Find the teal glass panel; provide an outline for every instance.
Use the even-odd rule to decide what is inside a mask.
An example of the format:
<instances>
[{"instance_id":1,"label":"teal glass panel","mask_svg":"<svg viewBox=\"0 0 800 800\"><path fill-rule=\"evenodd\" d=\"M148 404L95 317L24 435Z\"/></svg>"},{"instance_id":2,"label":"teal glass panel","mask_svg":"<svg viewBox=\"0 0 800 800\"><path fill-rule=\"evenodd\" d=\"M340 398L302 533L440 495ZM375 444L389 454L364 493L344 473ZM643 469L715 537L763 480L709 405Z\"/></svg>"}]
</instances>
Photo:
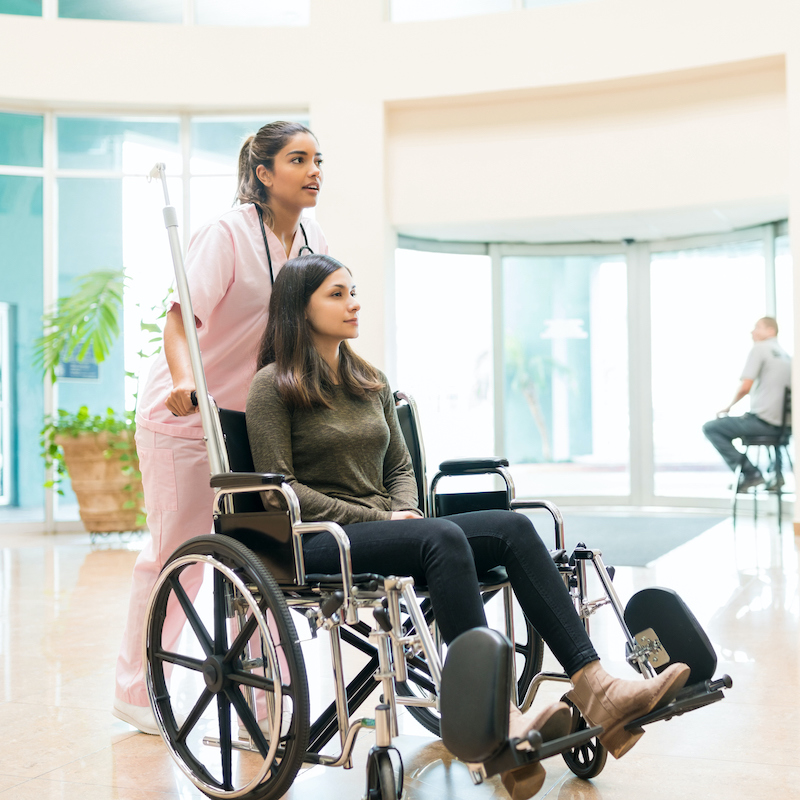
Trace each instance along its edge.
<instances>
[{"instance_id":1,"label":"teal glass panel","mask_svg":"<svg viewBox=\"0 0 800 800\"><path fill-rule=\"evenodd\" d=\"M111 20L141 22L182 23L183 0L59 0L59 17L65 18Z\"/></svg>"},{"instance_id":2,"label":"teal glass panel","mask_svg":"<svg viewBox=\"0 0 800 800\"><path fill-rule=\"evenodd\" d=\"M122 236L123 224L123 179L100 179L62 178L57 181L58 213L58 234L59 296L66 296L74 290L74 278L88 272L102 268L119 268L123 266ZM119 339L107 359L99 365L97 378L58 379L57 388L57 406L74 414L83 405L87 405L91 413L103 415L109 406L121 414L125 411L125 374L123 341ZM58 519L77 519L76 499L66 484L64 498L59 498L56 514Z\"/></svg>"},{"instance_id":3,"label":"teal glass panel","mask_svg":"<svg viewBox=\"0 0 800 800\"><path fill-rule=\"evenodd\" d=\"M43 115L0 113L0 164L14 166L41 167L43 163Z\"/></svg>"},{"instance_id":4,"label":"teal glass panel","mask_svg":"<svg viewBox=\"0 0 800 800\"><path fill-rule=\"evenodd\" d=\"M181 168L179 121L173 119L99 118L64 117L57 118L58 142L58 168L63 169L87 169L121 171L127 174L147 174L155 163L159 161L166 163L169 174L180 174Z\"/></svg>"},{"instance_id":5,"label":"teal glass panel","mask_svg":"<svg viewBox=\"0 0 800 800\"><path fill-rule=\"evenodd\" d=\"M503 258L503 321L504 451L514 470L514 478L519 496L587 495L592 496L626 496L630 493L627 326L627 268L623 255L572 255L568 256L508 256Z\"/></svg>"},{"instance_id":6,"label":"teal glass panel","mask_svg":"<svg viewBox=\"0 0 800 800\"><path fill-rule=\"evenodd\" d=\"M4 444L4 479L9 503L0 510L0 522L37 521L44 519L44 465L39 453L39 432L42 426L44 410L44 394L41 372L33 367L33 343L42 332L43 294L43 258L42 179L37 177L0 176L0 302L7 304L8 323L7 334L9 379L5 382L9 393L3 398L9 418L8 439Z\"/></svg>"},{"instance_id":7,"label":"teal glass panel","mask_svg":"<svg viewBox=\"0 0 800 800\"><path fill-rule=\"evenodd\" d=\"M42 0L0 0L0 14L35 16L42 16Z\"/></svg>"},{"instance_id":8,"label":"teal glass panel","mask_svg":"<svg viewBox=\"0 0 800 800\"><path fill-rule=\"evenodd\" d=\"M238 26L301 26L310 24L310 0L272 0L268 3L258 0L237 0L236 4L225 0L194 0L194 22L199 25Z\"/></svg>"},{"instance_id":9,"label":"teal glass panel","mask_svg":"<svg viewBox=\"0 0 800 800\"><path fill-rule=\"evenodd\" d=\"M304 117L283 115L279 117L264 117L214 118L195 117L191 123L191 158L190 167L192 175L207 175L236 174L238 167L238 157L243 142L246 137L256 132L264 125L277 119L295 121L308 126L308 120Z\"/></svg>"}]
</instances>

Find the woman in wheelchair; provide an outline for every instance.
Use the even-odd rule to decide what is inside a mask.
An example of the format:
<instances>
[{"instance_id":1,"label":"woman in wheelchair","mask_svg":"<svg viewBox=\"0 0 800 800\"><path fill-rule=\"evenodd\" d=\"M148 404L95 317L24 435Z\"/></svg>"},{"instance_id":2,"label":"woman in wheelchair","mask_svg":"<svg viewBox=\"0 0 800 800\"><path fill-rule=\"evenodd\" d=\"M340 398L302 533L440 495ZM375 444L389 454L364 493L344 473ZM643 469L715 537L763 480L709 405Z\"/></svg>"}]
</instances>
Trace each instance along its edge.
<instances>
[{"instance_id":1,"label":"woman in wheelchair","mask_svg":"<svg viewBox=\"0 0 800 800\"><path fill-rule=\"evenodd\" d=\"M620 680L604 671L550 554L526 516L510 511L479 511L438 518L423 518L418 506L416 485L386 376L352 351L347 340L357 338L359 305L351 272L330 256L308 255L287 261L275 281L255 376L247 400L247 427L256 471L282 473L298 496L304 521L331 520L340 523L350 538L353 571L412 576L417 583L428 587L436 620L447 644L468 629L487 625L477 575L499 565L504 567L523 612L563 667L574 687L568 695L590 724L604 727L600 740L617 759L629 750L643 733L626 731L624 725L673 699L686 682L690 668L676 663L652 680ZM307 571L337 573L340 555L332 537L321 533L306 537L303 547ZM508 736L521 737L567 709L561 702L542 711L522 713L512 704ZM538 762L502 776L515 797L530 797L541 786L544 771Z\"/></svg>"}]
</instances>

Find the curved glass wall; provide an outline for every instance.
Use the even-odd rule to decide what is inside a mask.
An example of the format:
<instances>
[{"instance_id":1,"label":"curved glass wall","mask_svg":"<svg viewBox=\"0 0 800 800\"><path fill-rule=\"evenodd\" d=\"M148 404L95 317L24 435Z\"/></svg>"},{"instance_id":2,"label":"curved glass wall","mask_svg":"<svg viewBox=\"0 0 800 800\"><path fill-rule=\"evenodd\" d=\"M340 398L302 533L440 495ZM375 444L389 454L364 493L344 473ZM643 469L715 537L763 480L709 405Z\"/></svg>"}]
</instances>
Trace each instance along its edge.
<instances>
[{"instance_id":1,"label":"curved glass wall","mask_svg":"<svg viewBox=\"0 0 800 800\"><path fill-rule=\"evenodd\" d=\"M503 396L503 452L512 467L519 495L626 495L630 494L626 261L623 255L575 255L506 256L502 258Z\"/></svg>"},{"instance_id":2,"label":"curved glass wall","mask_svg":"<svg viewBox=\"0 0 800 800\"><path fill-rule=\"evenodd\" d=\"M792 262L785 222L736 233L669 242L611 245L467 245L417 242L402 238L397 255L397 369L400 387L419 398L431 468L447 457L493 454L508 457L519 496L561 498L572 504L709 505L725 509L730 500L731 473L703 435L702 425L729 402L738 387L754 321L765 315L778 317L781 343L791 352L794 333L792 301ZM734 414L747 411L746 399L734 408ZM488 363L493 377L485 386ZM472 402L472 414L460 413Z\"/></svg>"}]
</instances>

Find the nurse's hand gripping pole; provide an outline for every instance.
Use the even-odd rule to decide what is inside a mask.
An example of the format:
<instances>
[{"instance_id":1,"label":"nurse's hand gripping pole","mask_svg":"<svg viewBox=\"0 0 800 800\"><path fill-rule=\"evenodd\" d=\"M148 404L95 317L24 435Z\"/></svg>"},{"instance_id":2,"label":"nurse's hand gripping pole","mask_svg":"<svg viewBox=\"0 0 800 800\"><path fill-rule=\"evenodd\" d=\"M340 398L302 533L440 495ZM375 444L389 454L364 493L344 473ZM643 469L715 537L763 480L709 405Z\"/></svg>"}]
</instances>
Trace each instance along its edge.
<instances>
[{"instance_id":1,"label":"nurse's hand gripping pole","mask_svg":"<svg viewBox=\"0 0 800 800\"><path fill-rule=\"evenodd\" d=\"M166 204L163 210L163 215L168 234L182 318L196 390L196 398L200 413L211 471L211 476L229 471L229 466L216 404L209 395L202 362L191 298L186 275L178 232L178 220L176 209L170 205L164 163L157 163L150 172L148 180L161 180Z\"/></svg>"}]
</instances>

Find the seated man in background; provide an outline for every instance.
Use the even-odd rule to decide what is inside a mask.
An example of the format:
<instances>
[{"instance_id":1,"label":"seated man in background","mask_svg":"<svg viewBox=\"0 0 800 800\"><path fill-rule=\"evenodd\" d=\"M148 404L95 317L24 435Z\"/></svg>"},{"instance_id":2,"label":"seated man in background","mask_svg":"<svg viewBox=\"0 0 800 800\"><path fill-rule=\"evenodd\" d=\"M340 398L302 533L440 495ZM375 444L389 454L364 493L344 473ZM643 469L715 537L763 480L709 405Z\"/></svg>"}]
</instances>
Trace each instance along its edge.
<instances>
[{"instance_id":1,"label":"seated man in background","mask_svg":"<svg viewBox=\"0 0 800 800\"><path fill-rule=\"evenodd\" d=\"M745 436L776 436L781 425L785 390L791 383L791 359L777 341L778 327L776 320L771 317L763 317L757 321L751 334L754 344L747 358L741 377L741 383L730 405L717 413L717 418L704 424L703 432L732 470L736 469L742 458L742 453L732 444L733 440ZM765 479L757 467L744 457L738 490L743 491L763 483ZM738 417L727 416L732 407L746 395L750 395L750 412Z\"/></svg>"}]
</instances>

